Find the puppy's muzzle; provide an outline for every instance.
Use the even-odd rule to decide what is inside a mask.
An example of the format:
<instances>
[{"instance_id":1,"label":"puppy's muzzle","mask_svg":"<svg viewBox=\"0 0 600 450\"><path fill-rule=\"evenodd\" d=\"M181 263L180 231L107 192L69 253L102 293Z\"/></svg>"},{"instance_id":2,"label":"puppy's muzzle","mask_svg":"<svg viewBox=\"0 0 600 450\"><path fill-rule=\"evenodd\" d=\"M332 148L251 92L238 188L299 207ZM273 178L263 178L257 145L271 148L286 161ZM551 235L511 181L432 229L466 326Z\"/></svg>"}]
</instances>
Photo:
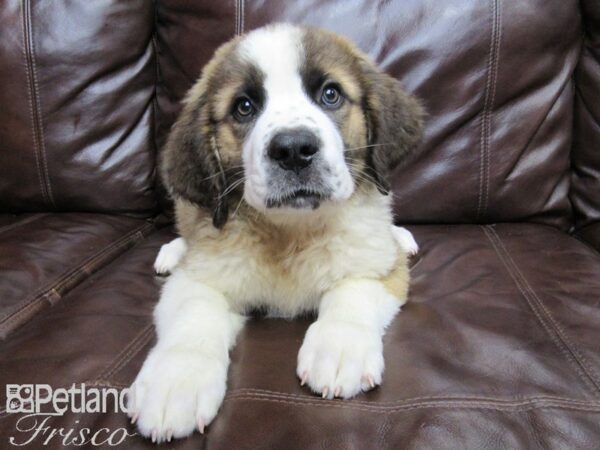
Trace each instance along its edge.
<instances>
[{"instance_id":1,"label":"puppy's muzzle","mask_svg":"<svg viewBox=\"0 0 600 450\"><path fill-rule=\"evenodd\" d=\"M298 128L278 132L272 139L268 148L268 154L269 158L276 162L279 166L285 170L291 170L298 174L304 169L310 166L321 145L320 141L316 135L306 128Z\"/></svg>"}]
</instances>

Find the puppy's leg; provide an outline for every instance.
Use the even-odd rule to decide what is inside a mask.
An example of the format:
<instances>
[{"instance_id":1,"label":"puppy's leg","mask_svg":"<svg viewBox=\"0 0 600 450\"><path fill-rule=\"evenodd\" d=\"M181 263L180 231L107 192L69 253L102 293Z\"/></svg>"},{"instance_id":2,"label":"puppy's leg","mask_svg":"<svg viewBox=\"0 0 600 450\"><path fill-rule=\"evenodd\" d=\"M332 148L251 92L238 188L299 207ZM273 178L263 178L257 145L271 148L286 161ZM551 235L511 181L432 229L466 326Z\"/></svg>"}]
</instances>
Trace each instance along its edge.
<instances>
[{"instance_id":1,"label":"puppy's leg","mask_svg":"<svg viewBox=\"0 0 600 450\"><path fill-rule=\"evenodd\" d=\"M396 241L399 245L401 249L407 253L407 254L412 256L417 254L419 250L418 244L416 242L411 232L405 228L392 225L392 233Z\"/></svg>"},{"instance_id":2,"label":"puppy's leg","mask_svg":"<svg viewBox=\"0 0 600 450\"><path fill-rule=\"evenodd\" d=\"M131 395L128 406L128 415L136 422L140 433L156 442L166 441L190 435L196 428L202 433L215 416L224 398L229 360L229 349L233 346L236 336L243 324L243 317L232 312L224 295L210 287L192 280L184 271L176 271L165 283L160 300L155 309L154 316L158 340L156 345L150 352L131 388Z\"/></svg>"},{"instance_id":3,"label":"puppy's leg","mask_svg":"<svg viewBox=\"0 0 600 450\"><path fill-rule=\"evenodd\" d=\"M399 309L401 302L390 294L380 281L369 279L344 280L324 295L319 310L319 318L309 327L298 356L297 375L302 380L302 384L307 383L314 392L319 393L325 398L341 397L346 398L352 397L361 391L366 391L381 383L384 367L382 338L386 328Z\"/></svg>"},{"instance_id":4,"label":"puppy's leg","mask_svg":"<svg viewBox=\"0 0 600 450\"><path fill-rule=\"evenodd\" d=\"M154 265L155 272L160 275L164 274L171 273L182 258L187 250L187 246L185 241L181 236L162 246L155 260Z\"/></svg>"}]
</instances>

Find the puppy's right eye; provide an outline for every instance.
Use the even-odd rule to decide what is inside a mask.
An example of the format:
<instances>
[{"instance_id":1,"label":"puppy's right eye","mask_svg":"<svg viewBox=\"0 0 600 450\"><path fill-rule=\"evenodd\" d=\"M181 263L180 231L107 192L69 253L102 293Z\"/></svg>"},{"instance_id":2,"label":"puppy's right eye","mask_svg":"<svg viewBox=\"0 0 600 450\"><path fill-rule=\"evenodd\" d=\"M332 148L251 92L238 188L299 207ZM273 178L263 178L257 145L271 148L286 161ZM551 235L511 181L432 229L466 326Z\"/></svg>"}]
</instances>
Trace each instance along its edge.
<instances>
[{"instance_id":1,"label":"puppy's right eye","mask_svg":"<svg viewBox=\"0 0 600 450\"><path fill-rule=\"evenodd\" d=\"M338 86L333 83L327 83L323 88L321 93L321 97L320 101L322 105L329 109L338 109L341 105L343 101L343 97Z\"/></svg>"},{"instance_id":2,"label":"puppy's right eye","mask_svg":"<svg viewBox=\"0 0 600 450\"><path fill-rule=\"evenodd\" d=\"M238 99L235 103L233 111L234 116L238 121L243 122L248 120L255 114L256 110L251 100L246 97L243 97Z\"/></svg>"}]
</instances>

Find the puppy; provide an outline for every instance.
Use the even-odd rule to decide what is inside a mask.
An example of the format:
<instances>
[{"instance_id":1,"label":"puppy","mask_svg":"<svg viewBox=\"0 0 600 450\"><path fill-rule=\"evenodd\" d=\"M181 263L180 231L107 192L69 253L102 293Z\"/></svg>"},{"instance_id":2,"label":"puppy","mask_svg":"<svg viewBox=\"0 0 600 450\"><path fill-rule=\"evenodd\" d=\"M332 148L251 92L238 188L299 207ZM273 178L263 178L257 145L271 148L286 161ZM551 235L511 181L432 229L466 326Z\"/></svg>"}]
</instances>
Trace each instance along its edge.
<instances>
[{"instance_id":1,"label":"puppy","mask_svg":"<svg viewBox=\"0 0 600 450\"><path fill-rule=\"evenodd\" d=\"M244 322L244 314L255 308L267 309L270 316L289 318L317 311L318 319L309 327L297 358L297 375L301 383L324 398L350 398L381 383L384 366L382 342L384 331L406 299L409 279L406 251L417 251L409 231L393 227L389 174L407 161L421 139L422 111L416 100L404 92L396 80L378 70L369 59L344 38L323 30L282 24L262 28L235 39L220 47L186 97L184 108L169 137L160 165L161 175L175 203L177 225L181 237L162 249L172 272L163 287L154 315L158 339L132 386L129 413L141 434L159 442L187 436L197 429L202 433L215 416L225 396L229 353Z\"/></svg>"}]
</instances>

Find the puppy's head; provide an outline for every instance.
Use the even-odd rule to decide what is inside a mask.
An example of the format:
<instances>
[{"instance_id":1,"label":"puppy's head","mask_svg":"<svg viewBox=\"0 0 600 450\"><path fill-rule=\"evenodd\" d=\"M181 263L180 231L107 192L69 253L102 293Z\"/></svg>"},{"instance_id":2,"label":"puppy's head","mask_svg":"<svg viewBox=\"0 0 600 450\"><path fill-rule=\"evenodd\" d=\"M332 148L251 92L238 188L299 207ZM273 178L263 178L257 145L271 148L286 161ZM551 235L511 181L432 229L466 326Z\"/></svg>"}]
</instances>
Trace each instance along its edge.
<instances>
[{"instance_id":1,"label":"puppy's head","mask_svg":"<svg viewBox=\"0 0 600 450\"><path fill-rule=\"evenodd\" d=\"M161 169L165 184L172 195L195 203L212 211L214 226L221 227L226 222L231 204L243 201L266 215L272 212L302 212L317 209L323 202L341 202L349 198L360 185L373 184L385 195L390 188L388 174L405 160L420 140L422 111L417 102L403 91L396 80L378 70L366 57L344 38L323 30L281 24L265 27L233 40L219 49L187 96L184 109L170 134L163 157Z\"/></svg>"}]
</instances>

